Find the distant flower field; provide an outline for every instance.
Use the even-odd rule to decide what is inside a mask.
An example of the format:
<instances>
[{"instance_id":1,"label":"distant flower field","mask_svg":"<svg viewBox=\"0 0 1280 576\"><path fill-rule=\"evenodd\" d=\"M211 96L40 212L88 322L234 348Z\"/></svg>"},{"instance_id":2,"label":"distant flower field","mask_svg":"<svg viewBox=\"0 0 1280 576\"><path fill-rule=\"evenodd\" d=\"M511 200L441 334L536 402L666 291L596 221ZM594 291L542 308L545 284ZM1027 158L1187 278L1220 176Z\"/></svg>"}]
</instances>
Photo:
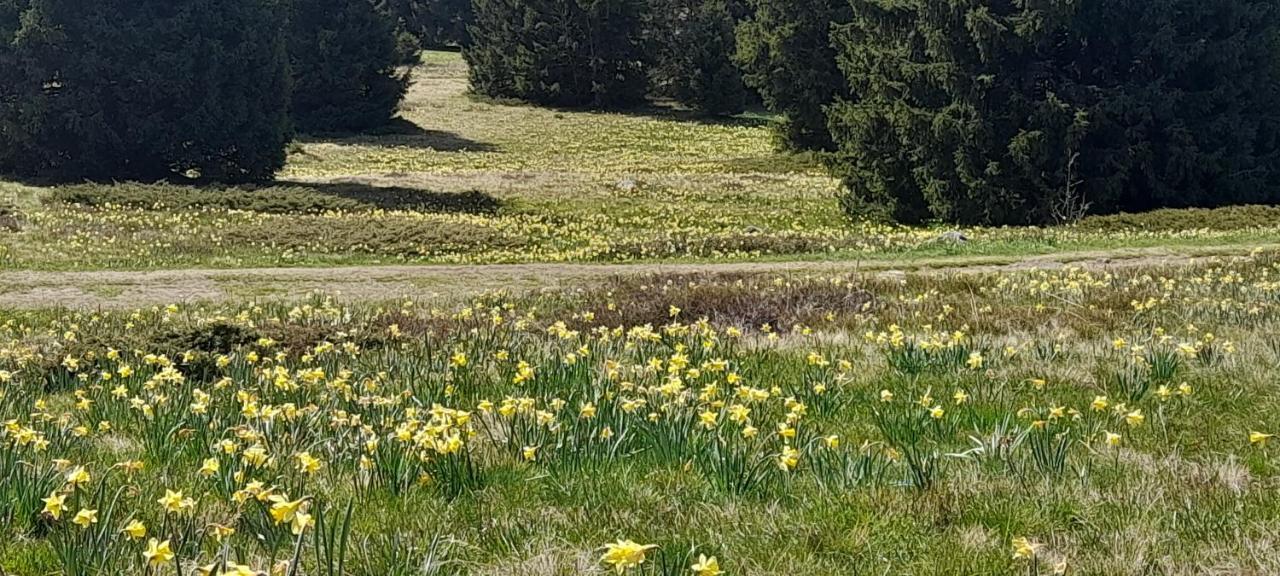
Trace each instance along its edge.
<instances>
[{"instance_id":1,"label":"distant flower field","mask_svg":"<svg viewBox=\"0 0 1280 576\"><path fill-rule=\"evenodd\" d=\"M1280 254L1259 250L1248 256L1178 268L1036 271L967 276L908 275L898 279L802 276L653 276L531 296L496 292L465 301L397 301L341 305L321 295L299 304L176 305L122 312L0 312L0 569L9 574L407 575L412 574L1014 574L1275 573L1279 568L1276 433L1280 433L1275 372L1280 366Z\"/></svg>"}]
</instances>

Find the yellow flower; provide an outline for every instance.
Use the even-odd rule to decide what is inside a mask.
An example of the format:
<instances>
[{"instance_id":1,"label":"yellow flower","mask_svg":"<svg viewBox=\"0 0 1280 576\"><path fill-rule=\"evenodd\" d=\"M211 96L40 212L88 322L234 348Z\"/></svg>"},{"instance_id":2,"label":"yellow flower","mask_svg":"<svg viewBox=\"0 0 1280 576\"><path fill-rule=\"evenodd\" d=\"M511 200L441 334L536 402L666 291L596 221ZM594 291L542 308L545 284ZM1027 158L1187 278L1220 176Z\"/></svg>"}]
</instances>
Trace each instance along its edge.
<instances>
[{"instance_id":1,"label":"yellow flower","mask_svg":"<svg viewBox=\"0 0 1280 576\"><path fill-rule=\"evenodd\" d=\"M778 466L781 470L786 471L794 470L798 464L800 454L798 450L790 446L784 446L778 458Z\"/></svg>"},{"instance_id":2,"label":"yellow flower","mask_svg":"<svg viewBox=\"0 0 1280 576\"><path fill-rule=\"evenodd\" d=\"M956 391L953 395L953 398L956 405L961 405L968 401L970 395L965 391L961 389Z\"/></svg>"},{"instance_id":3,"label":"yellow flower","mask_svg":"<svg viewBox=\"0 0 1280 576\"><path fill-rule=\"evenodd\" d=\"M601 558L602 562L611 566L620 574L626 570L643 564L646 558L646 552L657 547L656 545L642 545L630 540L620 540L605 546L606 550Z\"/></svg>"},{"instance_id":4,"label":"yellow flower","mask_svg":"<svg viewBox=\"0 0 1280 576\"><path fill-rule=\"evenodd\" d=\"M1039 546L1031 542L1025 537L1017 537L1012 540L1013 555L1013 559L1018 560L1027 560L1031 559L1035 556Z\"/></svg>"},{"instance_id":5,"label":"yellow flower","mask_svg":"<svg viewBox=\"0 0 1280 576\"><path fill-rule=\"evenodd\" d=\"M174 491L166 489L164 496L156 501L161 504L165 511L171 513L178 513L195 506L194 500L185 497L181 491Z\"/></svg>"},{"instance_id":6,"label":"yellow flower","mask_svg":"<svg viewBox=\"0 0 1280 576\"><path fill-rule=\"evenodd\" d=\"M525 461L531 462L536 460L537 454L537 447L526 446L522 450L522 456Z\"/></svg>"},{"instance_id":7,"label":"yellow flower","mask_svg":"<svg viewBox=\"0 0 1280 576\"><path fill-rule=\"evenodd\" d=\"M880 391L880 400L887 403L893 401L894 395L890 390L884 389Z\"/></svg>"},{"instance_id":8,"label":"yellow flower","mask_svg":"<svg viewBox=\"0 0 1280 576\"><path fill-rule=\"evenodd\" d=\"M1108 401L1106 396L1096 396L1091 404L1092 409L1096 411L1101 411L1105 410L1108 406Z\"/></svg>"},{"instance_id":9,"label":"yellow flower","mask_svg":"<svg viewBox=\"0 0 1280 576\"><path fill-rule=\"evenodd\" d=\"M134 519L127 524L122 530L122 532L132 539L140 539L146 536L147 530L145 525L141 521Z\"/></svg>"},{"instance_id":10,"label":"yellow flower","mask_svg":"<svg viewBox=\"0 0 1280 576\"><path fill-rule=\"evenodd\" d=\"M48 514L56 520L60 518L65 508L65 495L54 492L42 500L45 504L43 512Z\"/></svg>"},{"instance_id":11,"label":"yellow flower","mask_svg":"<svg viewBox=\"0 0 1280 576\"><path fill-rule=\"evenodd\" d=\"M272 518L278 524L294 522L295 517L299 512L305 500L301 499L292 501L288 500L287 496L276 494L278 495L272 495L269 499L272 503L269 511Z\"/></svg>"},{"instance_id":12,"label":"yellow flower","mask_svg":"<svg viewBox=\"0 0 1280 576\"><path fill-rule=\"evenodd\" d=\"M247 565L231 563L226 566L226 571L220 572L219 576L257 576L259 573Z\"/></svg>"},{"instance_id":13,"label":"yellow flower","mask_svg":"<svg viewBox=\"0 0 1280 576\"><path fill-rule=\"evenodd\" d=\"M169 540L159 541L155 538L151 538L142 555L149 565L156 566L171 561L174 557Z\"/></svg>"},{"instance_id":14,"label":"yellow flower","mask_svg":"<svg viewBox=\"0 0 1280 576\"><path fill-rule=\"evenodd\" d=\"M308 513L299 511L294 516L291 522L291 532L295 535L301 535L307 528L313 524L313 517Z\"/></svg>"},{"instance_id":15,"label":"yellow flower","mask_svg":"<svg viewBox=\"0 0 1280 576\"><path fill-rule=\"evenodd\" d=\"M940 406L935 406L929 410L930 416L935 419L941 419L944 417L945 413L944 409Z\"/></svg>"},{"instance_id":16,"label":"yellow flower","mask_svg":"<svg viewBox=\"0 0 1280 576\"><path fill-rule=\"evenodd\" d=\"M1122 437L1118 434L1107 431L1105 433L1105 442L1108 446L1112 447L1116 447L1120 445Z\"/></svg>"},{"instance_id":17,"label":"yellow flower","mask_svg":"<svg viewBox=\"0 0 1280 576\"><path fill-rule=\"evenodd\" d=\"M1268 440L1274 436L1274 434L1265 433L1254 431L1249 432L1249 441L1251 445L1258 446L1264 446Z\"/></svg>"},{"instance_id":18,"label":"yellow flower","mask_svg":"<svg viewBox=\"0 0 1280 576\"><path fill-rule=\"evenodd\" d=\"M840 444L840 439L838 435L830 435L824 438L824 442L827 447L831 449L835 449L839 448Z\"/></svg>"},{"instance_id":19,"label":"yellow flower","mask_svg":"<svg viewBox=\"0 0 1280 576\"><path fill-rule=\"evenodd\" d=\"M83 466L76 466L76 467L68 471L65 476L67 483L75 488L88 483L91 481L91 476Z\"/></svg>"},{"instance_id":20,"label":"yellow flower","mask_svg":"<svg viewBox=\"0 0 1280 576\"><path fill-rule=\"evenodd\" d=\"M984 359L981 353L976 351L969 354L966 364L970 369L977 370L982 368L984 363Z\"/></svg>"},{"instance_id":21,"label":"yellow flower","mask_svg":"<svg viewBox=\"0 0 1280 576\"><path fill-rule=\"evenodd\" d=\"M323 464L320 460L314 457L308 452L300 452L295 457L297 461L297 466L298 470L306 474L313 474L321 469Z\"/></svg>"},{"instance_id":22,"label":"yellow flower","mask_svg":"<svg viewBox=\"0 0 1280 576\"><path fill-rule=\"evenodd\" d=\"M86 528L98 522L97 513L99 512L95 509L82 509L76 513L72 521L75 524L82 528Z\"/></svg>"},{"instance_id":23,"label":"yellow flower","mask_svg":"<svg viewBox=\"0 0 1280 576\"><path fill-rule=\"evenodd\" d=\"M201 467L198 472L201 476L210 477L218 473L220 469L219 461L215 458L209 458L204 460Z\"/></svg>"},{"instance_id":24,"label":"yellow flower","mask_svg":"<svg viewBox=\"0 0 1280 576\"><path fill-rule=\"evenodd\" d=\"M236 530L232 527L226 526L219 524L212 524L211 527L215 540L220 543L225 539L235 534Z\"/></svg>"},{"instance_id":25,"label":"yellow flower","mask_svg":"<svg viewBox=\"0 0 1280 576\"><path fill-rule=\"evenodd\" d=\"M704 555L700 554L698 562L691 566L691 570L697 576L719 576L724 573L719 566L717 558L713 556L709 558Z\"/></svg>"},{"instance_id":26,"label":"yellow flower","mask_svg":"<svg viewBox=\"0 0 1280 576\"><path fill-rule=\"evenodd\" d=\"M715 428L717 422L718 414L712 411L703 411L699 416L700 423L704 428L709 429Z\"/></svg>"},{"instance_id":27,"label":"yellow flower","mask_svg":"<svg viewBox=\"0 0 1280 576\"><path fill-rule=\"evenodd\" d=\"M1130 427L1138 427L1144 422L1145 418L1140 409L1136 409L1126 415L1125 420Z\"/></svg>"}]
</instances>

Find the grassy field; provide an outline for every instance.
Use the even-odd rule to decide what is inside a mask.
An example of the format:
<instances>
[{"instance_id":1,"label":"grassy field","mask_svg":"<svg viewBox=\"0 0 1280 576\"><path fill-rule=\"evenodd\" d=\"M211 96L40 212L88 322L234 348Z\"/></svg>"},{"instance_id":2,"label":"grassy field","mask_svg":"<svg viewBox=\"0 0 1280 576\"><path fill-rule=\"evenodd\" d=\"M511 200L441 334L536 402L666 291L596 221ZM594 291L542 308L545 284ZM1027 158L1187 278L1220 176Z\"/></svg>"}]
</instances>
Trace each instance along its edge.
<instances>
[{"instance_id":1,"label":"grassy field","mask_svg":"<svg viewBox=\"0 0 1280 576\"><path fill-rule=\"evenodd\" d=\"M594 287L529 295L491 293L464 301L398 301L340 305L321 297L294 305L245 302L113 312L0 312L0 568L6 574L347 574L807 574L1273 574L1280 570L1280 467L1270 434L1280 432L1276 374L1280 361L1280 253L1259 251L1248 256L1175 268L1037 271L965 276L911 275L896 279L763 275L631 277Z\"/></svg>"},{"instance_id":2,"label":"grassy field","mask_svg":"<svg viewBox=\"0 0 1280 576\"><path fill-rule=\"evenodd\" d=\"M475 100L466 94L465 66L456 53L428 52L405 104L402 121L377 135L304 139L295 145L278 185L250 191L171 186L95 185L48 187L14 182L0 183L0 267L10 269L71 270L270 266L327 266L401 263L625 262L772 259L905 259L1042 254L1066 250L1243 245L1280 242L1280 220L1272 210L1233 219L1192 217L1188 226L1169 227L1150 221L1079 228L966 230L975 241L959 246L937 241L941 229L896 228L847 222L835 197L838 187L811 159L775 153L765 118L749 115L719 122L700 121L676 110L658 107L624 114L563 111Z\"/></svg>"}]
</instances>

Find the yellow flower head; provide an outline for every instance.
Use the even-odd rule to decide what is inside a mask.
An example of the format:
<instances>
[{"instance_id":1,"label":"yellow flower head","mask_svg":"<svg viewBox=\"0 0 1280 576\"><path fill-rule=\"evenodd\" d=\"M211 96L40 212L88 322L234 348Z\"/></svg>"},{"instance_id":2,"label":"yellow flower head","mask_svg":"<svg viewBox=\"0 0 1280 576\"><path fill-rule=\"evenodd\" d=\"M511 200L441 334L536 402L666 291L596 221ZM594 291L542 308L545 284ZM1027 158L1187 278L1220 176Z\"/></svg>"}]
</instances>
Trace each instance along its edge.
<instances>
[{"instance_id":1,"label":"yellow flower head","mask_svg":"<svg viewBox=\"0 0 1280 576\"><path fill-rule=\"evenodd\" d=\"M45 504L43 512L49 515L56 520L60 518L65 506L66 495L55 492L42 500Z\"/></svg>"},{"instance_id":2,"label":"yellow flower head","mask_svg":"<svg viewBox=\"0 0 1280 576\"><path fill-rule=\"evenodd\" d=\"M643 564L646 558L646 552L657 547L656 545L642 545L630 540L620 540L605 546L606 550L601 558L602 562L611 566L620 574L629 569Z\"/></svg>"},{"instance_id":3,"label":"yellow flower head","mask_svg":"<svg viewBox=\"0 0 1280 576\"><path fill-rule=\"evenodd\" d=\"M72 521L75 524L82 528L86 528L98 522L97 513L99 512L95 509L82 509L76 513Z\"/></svg>"},{"instance_id":4,"label":"yellow flower head","mask_svg":"<svg viewBox=\"0 0 1280 576\"><path fill-rule=\"evenodd\" d=\"M719 566L717 558L713 556L709 558L704 555L700 554L698 562L694 564L690 567L691 571L697 576L719 576L724 573Z\"/></svg>"},{"instance_id":5,"label":"yellow flower head","mask_svg":"<svg viewBox=\"0 0 1280 576\"><path fill-rule=\"evenodd\" d=\"M122 530L122 533L126 534L129 538L137 540L146 536L147 530L145 525L141 521L134 519L127 524Z\"/></svg>"},{"instance_id":6,"label":"yellow flower head","mask_svg":"<svg viewBox=\"0 0 1280 576\"><path fill-rule=\"evenodd\" d=\"M156 566L169 562L174 558L174 553L172 552L169 540L160 541L155 538L151 538L142 555L149 565Z\"/></svg>"},{"instance_id":7,"label":"yellow flower head","mask_svg":"<svg viewBox=\"0 0 1280 576\"><path fill-rule=\"evenodd\" d=\"M1025 537L1017 537L1012 540L1013 555L1013 559L1018 560L1028 560L1033 558L1036 554L1039 545L1031 542Z\"/></svg>"}]
</instances>

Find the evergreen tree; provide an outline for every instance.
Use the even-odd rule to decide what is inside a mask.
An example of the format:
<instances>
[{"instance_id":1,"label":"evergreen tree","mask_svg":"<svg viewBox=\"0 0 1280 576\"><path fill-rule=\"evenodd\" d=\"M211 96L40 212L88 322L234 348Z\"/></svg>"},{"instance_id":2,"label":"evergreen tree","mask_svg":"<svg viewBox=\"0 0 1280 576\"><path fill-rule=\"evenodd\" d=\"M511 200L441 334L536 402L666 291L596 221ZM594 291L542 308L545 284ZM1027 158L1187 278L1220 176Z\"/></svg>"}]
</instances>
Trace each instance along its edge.
<instances>
[{"instance_id":1,"label":"evergreen tree","mask_svg":"<svg viewBox=\"0 0 1280 576\"><path fill-rule=\"evenodd\" d=\"M1052 0L1030 3L1014 0L989 0L961 3L938 0L853 0L855 18L834 35L850 97L830 109L831 125L840 149L833 164L851 192L846 205L854 213L882 212L910 222L931 219L980 224L1035 223L1073 220L1088 211L1142 210L1162 206L1212 206L1230 202L1280 202L1280 98L1280 17L1276 3L1265 0Z\"/></svg>"},{"instance_id":2,"label":"evergreen tree","mask_svg":"<svg viewBox=\"0 0 1280 576\"><path fill-rule=\"evenodd\" d=\"M281 7L271 0L0 0L0 122L0 170L31 176L73 179L162 179L185 175L228 181L268 180L283 165L289 133L287 57L282 35Z\"/></svg>"},{"instance_id":3,"label":"evergreen tree","mask_svg":"<svg viewBox=\"0 0 1280 576\"><path fill-rule=\"evenodd\" d=\"M400 28L416 37L421 46L436 48L462 46L466 44L468 39L467 28L472 20L472 11L471 0L380 0L380 7L398 21Z\"/></svg>"},{"instance_id":4,"label":"evergreen tree","mask_svg":"<svg viewBox=\"0 0 1280 576\"><path fill-rule=\"evenodd\" d=\"M474 22L470 29L471 40L463 53L470 66L470 78L473 91L492 97L520 99L547 105L573 107L614 107L630 105L643 101L646 90L643 41L641 35L642 0L473 0Z\"/></svg>"},{"instance_id":5,"label":"evergreen tree","mask_svg":"<svg viewBox=\"0 0 1280 576\"><path fill-rule=\"evenodd\" d=\"M393 20L367 0L294 0L289 43L293 86L292 114L296 128L305 132L348 132L365 130L384 125L394 117L408 86L408 72L398 70L397 64L400 59Z\"/></svg>"},{"instance_id":6,"label":"evergreen tree","mask_svg":"<svg viewBox=\"0 0 1280 576\"><path fill-rule=\"evenodd\" d=\"M668 96L697 111L713 115L731 115L741 112L747 104L748 96L741 72L733 59L736 51L735 27L737 23L734 7L725 0L651 0L648 12L650 18L646 27L651 56L650 76L656 92Z\"/></svg>"},{"instance_id":7,"label":"evergreen tree","mask_svg":"<svg viewBox=\"0 0 1280 576\"><path fill-rule=\"evenodd\" d=\"M747 85L757 90L769 108L784 117L778 134L784 147L796 150L831 150L834 146L828 128L825 110L843 92L845 84L836 63L836 56L830 38L833 25L848 22L850 15L849 0L748 0L751 16L739 26L737 33L738 57Z\"/></svg>"}]
</instances>

